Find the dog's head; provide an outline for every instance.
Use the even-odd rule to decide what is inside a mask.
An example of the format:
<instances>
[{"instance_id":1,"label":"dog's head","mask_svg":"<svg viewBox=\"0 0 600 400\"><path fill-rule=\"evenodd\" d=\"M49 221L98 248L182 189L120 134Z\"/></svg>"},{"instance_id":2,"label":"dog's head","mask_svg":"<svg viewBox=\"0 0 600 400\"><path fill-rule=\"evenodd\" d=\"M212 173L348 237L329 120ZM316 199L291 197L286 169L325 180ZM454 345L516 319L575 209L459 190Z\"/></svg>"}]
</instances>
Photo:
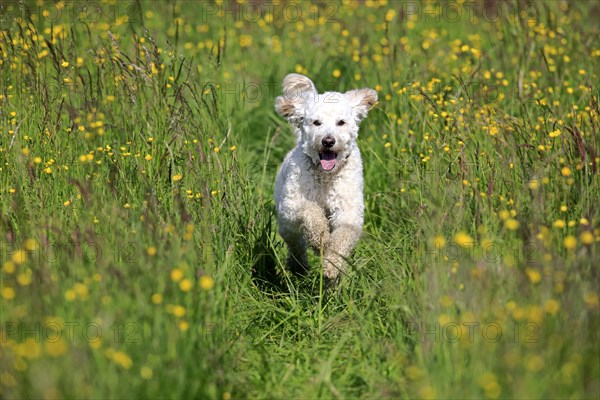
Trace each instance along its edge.
<instances>
[{"instance_id":1,"label":"dog's head","mask_svg":"<svg viewBox=\"0 0 600 400\"><path fill-rule=\"evenodd\" d=\"M277 113L286 118L294 128L303 151L315 164L321 171L334 171L339 170L351 153L356 144L360 121L366 117L369 110L377 102L377 92L371 89L362 89L352 90L344 93L334 92L319 93L311 80L303 75L295 74L289 74L283 80L283 95L276 98L275 107Z\"/></svg>"}]
</instances>

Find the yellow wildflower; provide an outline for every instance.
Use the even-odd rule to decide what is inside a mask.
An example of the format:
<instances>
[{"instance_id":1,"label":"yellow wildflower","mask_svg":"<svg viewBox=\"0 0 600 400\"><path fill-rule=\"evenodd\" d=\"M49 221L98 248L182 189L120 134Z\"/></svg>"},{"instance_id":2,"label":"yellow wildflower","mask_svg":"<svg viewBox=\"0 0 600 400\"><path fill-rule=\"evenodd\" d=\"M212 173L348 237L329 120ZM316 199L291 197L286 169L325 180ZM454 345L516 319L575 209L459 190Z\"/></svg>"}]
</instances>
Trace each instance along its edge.
<instances>
[{"instance_id":1,"label":"yellow wildflower","mask_svg":"<svg viewBox=\"0 0 600 400\"><path fill-rule=\"evenodd\" d=\"M16 268L14 261L8 260L4 262L3 267L4 272L5 272L8 274L12 274L15 272Z\"/></svg>"},{"instance_id":2,"label":"yellow wildflower","mask_svg":"<svg viewBox=\"0 0 600 400\"><path fill-rule=\"evenodd\" d=\"M64 354L65 354L68 348L66 341L61 339L56 341L50 342L45 342L44 347L47 354L53 357L59 357Z\"/></svg>"},{"instance_id":3,"label":"yellow wildflower","mask_svg":"<svg viewBox=\"0 0 600 400\"><path fill-rule=\"evenodd\" d=\"M75 300L76 296L76 294L74 290L70 289L66 291L64 296L67 301L71 301Z\"/></svg>"},{"instance_id":4,"label":"yellow wildflower","mask_svg":"<svg viewBox=\"0 0 600 400\"><path fill-rule=\"evenodd\" d=\"M15 264L19 265L25 263L27 259L27 253L23 250L16 250L12 255L11 259Z\"/></svg>"},{"instance_id":5,"label":"yellow wildflower","mask_svg":"<svg viewBox=\"0 0 600 400\"><path fill-rule=\"evenodd\" d=\"M27 270L17 276L17 282L22 286L27 286L31 284L32 280L32 272L29 268Z\"/></svg>"},{"instance_id":6,"label":"yellow wildflower","mask_svg":"<svg viewBox=\"0 0 600 400\"><path fill-rule=\"evenodd\" d=\"M214 281L211 276L205 275L204 275L200 278L199 283L200 287L204 290L209 290L213 288L214 286Z\"/></svg>"},{"instance_id":7,"label":"yellow wildflower","mask_svg":"<svg viewBox=\"0 0 600 400\"><path fill-rule=\"evenodd\" d=\"M599 299L598 294L593 292L589 292L589 293L584 294L584 301L588 307L588 308L592 309L593 308L597 308L599 304Z\"/></svg>"},{"instance_id":8,"label":"yellow wildflower","mask_svg":"<svg viewBox=\"0 0 600 400\"><path fill-rule=\"evenodd\" d=\"M125 369L130 369L133 363L132 359L125 353L120 351L115 351L112 357L113 361L114 361L119 365Z\"/></svg>"},{"instance_id":9,"label":"yellow wildflower","mask_svg":"<svg viewBox=\"0 0 600 400\"><path fill-rule=\"evenodd\" d=\"M181 331L187 331L189 328L189 323L187 321L183 320L178 322L178 327L180 330Z\"/></svg>"},{"instance_id":10,"label":"yellow wildflower","mask_svg":"<svg viewBox=\"0 0 600 400\"><path fill-rule=\"evenodd\" d=\"M563 241L563 243L566 249L569 250L574 250L577 244L577 240L574 236L570 235L566 237L565 237Z\"/></svg>"},{"instance_id":11,"label":"yellow wildflower","mask_svg":"<svg viewBox=\"0 0 600 400\"><path fill-rule=\"evenodd\" d=\"M571 176L572 174L572 170L568 167L566 166L561 169L561 175L565 177Z\"/></svg>"},{"instance_id":12,"label":"yellow wildflower","mask_svg":"<svg viewBox=\"0 0 600 400\"><path fill-rule=\"evenodd\" d=\"M544 367L544 361L542 357L536 355L531 357L526 361L526 368L532 372L536 372L540 370Z\"/></svg>"},{"instance_id":13,"label":"yellow wildflower","mask_svg":"<svg viewBox=\"0 0 600 400\"><path fill-rule=\"evenodd\" d=\"M442 235L435 235L431 240L431 244L433 248L439 249L444 248L446 244L446 240L444 236Z\"/></svg>"},{"instance_id":14,"label":"yellow wildflower","mask_svg":"<svg viewBox=\"0 0 600 400\"><path fill-rule=\"evenodd\" d=\"M146 366L143 366L140 370L140 374L142 378L147 380L151 379L153 375L153 371L150 367Z\"/></svg>"},{"instance_id":15,"label":"yellow wildflower","mask_svg":"<svg viewBox=\"0 0 600 400\"><path fill-rule=\"evenodd\" d=\"M29 251L34 251L38 250L39 246L38 242L36 240L32 239L26 239L24 243L24 248Z\"/></svg>"},{"instance_id":16,"label":"yellow wildflower","mask_svg":"<svg viewBox=\"0 0 600 400\"><path fill-rule=\"evenodd\" d=\"M181 318L182 317L186 315L186 310L183 306L177 305L173 307L173 314L176 316Z\"/></svg>"},{"instance_id":17,"label":"yellow wildflower","mask_svg":"<svg viewBox=\"0 0 600 400\"><path fill-rule=\"evenodd\" d=\"M548 313L552 315L554 315L558 312L560 308L560 304L557 300L553 299L549 299L545 302L544 306L544 310Z\"/></svg>"},{"instance_id":18,"label":"yellow wildflower","mask_svg":"<svg viewBox=\"0 0 600 400\"><path fill-rule=\"evenodd\" d=\"M152 295L151 299L152 303L157 304L158 304L162 303L163 299L163 297L161 294L157 293L156 293Z\"/></svg>"},{"instance_id":19,"label":"yellow wildflower","mask_svg":"<svg viewBox=\"0 0 600 400\"><path fill-rule=\"evenodd\" d=\"M518 229L519 225L519 222L516 220L512 218L508 218L504 223L505 228L509 230L514 230Z\"/></svg>"},{"instance_id":20,"label":"yellow wildflower","mask_svg":"<svg viewBox=\"0 0 600 400\"><path fill-rule=\"evenodd\" d=\"M541 275L540 272L532 268L527 268L525 271L531 283L535 284L539 283L541 279Z\"/></svg>"},{"instance_id":21,"label":"yellow wildflower","mask_svg":"<svg viewBox=\"0 0 600 400\"><path fill-rule=\"evenodd\" d=\"M585 245L590 245L594 242L594 238L592 233L589 231L585 231L580 234L580 238L581 242Z\"/></svg>"},{"instance_id":22,"label":"yellow wildflower","mask_svg":"<svg viewBox=\"0 0 600 400\"><path fill-rule=\"evenodd\" d=\"M11 287L3 287L1 291L1 297L6 300L11 300L15 298L16 294L15 290Z\"/></svg>"},{"instance_id":23,"label":"yellow wildflower","mask_svg":"<svg viewBox=\"0 0 600 400\"><path fill-rule=\"evenodd\" d=\"M173 281L178 282L183 278L184 274L182 270L178 268L175 268L171 270L171 272L170 276Z\"/></svg>"},{"instance_id":24,"label":"yellow wildflower","mask_svg":"<svg viewBox=\"0 0 600 400\"><path fill-rule=\"evenodd\" d=\"M184 292L189 292L193 286L193 282L189 279L184 279L180 281L179 284L180 289Z\"/></svg>"},{"instance_id":25,"label":"yellow wildflower","mask_svg":"<svg viewBox=\"0 0 600 400\"><path fill-rule=\"evenodd\" d=\"M461 231L461 232L456 233L454 237L454 242L458 244L458 245L462 247L467 248L471 247L474 243L473 239L470 235L466 233Z\"/></svg>"}]
</instances>

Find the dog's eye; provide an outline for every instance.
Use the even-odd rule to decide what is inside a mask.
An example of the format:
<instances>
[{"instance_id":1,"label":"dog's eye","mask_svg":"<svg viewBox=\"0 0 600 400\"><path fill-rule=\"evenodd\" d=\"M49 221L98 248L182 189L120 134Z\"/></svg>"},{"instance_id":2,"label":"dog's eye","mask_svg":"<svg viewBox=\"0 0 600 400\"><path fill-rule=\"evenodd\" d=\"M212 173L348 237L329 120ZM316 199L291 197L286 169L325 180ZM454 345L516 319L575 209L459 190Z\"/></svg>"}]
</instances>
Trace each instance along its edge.
<instances>
[{"instance_id":1,"label":"dog's eye","mask_svg":"<svg viewBox=\"0 0 600 400\"><path fill-rule=\"evenodd\" d=\"M341 126L345 125L345 121L343 120L341 120L337 122L337 126Z\"/></svg>"},{"instance_id":2,"label":"dog's eye","mask_svg":"<svg viewBox=\"0 0 600 400\"><path fill-rule=\"evenodd\" d=\"M316 126L321 126L322 123L318 120L315 120L314 122L313 120L313 124Z\"/></svg>"}]
</instances>

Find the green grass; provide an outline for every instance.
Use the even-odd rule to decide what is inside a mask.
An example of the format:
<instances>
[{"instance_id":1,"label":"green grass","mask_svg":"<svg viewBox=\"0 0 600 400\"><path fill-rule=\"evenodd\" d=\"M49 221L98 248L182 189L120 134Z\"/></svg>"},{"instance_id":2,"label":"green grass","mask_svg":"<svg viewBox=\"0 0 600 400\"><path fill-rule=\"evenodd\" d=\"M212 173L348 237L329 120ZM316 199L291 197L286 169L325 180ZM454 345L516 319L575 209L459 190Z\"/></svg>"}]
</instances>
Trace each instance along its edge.
<instances>
[{"instance_id":1,"label":"green grass","mask_svg":"<svg viewBox=\"0 0 600 400\"><path fill-rule=\"evenodd\" d=\"M201 2L101 2L84 13L80 3L8 2L3 3L0 38L0 246L1 286L0 397L5 398L523 398L597 398L600 394L599 256L600 150L598 93L600 42L595 2L489 2L488 15L481 4L390 2L321 2L255 6ZM376 88L380 101L362 124L359 140L365 167L365 231L351 261L352 269L335 290L324 290L317 255L309 276L301 279L284 270L285 249L277 231L272 195L277 166L295 142L287 125L272 109L283 78L289 72L305 73L322 89Z\"/></svg>"}]
</instances>

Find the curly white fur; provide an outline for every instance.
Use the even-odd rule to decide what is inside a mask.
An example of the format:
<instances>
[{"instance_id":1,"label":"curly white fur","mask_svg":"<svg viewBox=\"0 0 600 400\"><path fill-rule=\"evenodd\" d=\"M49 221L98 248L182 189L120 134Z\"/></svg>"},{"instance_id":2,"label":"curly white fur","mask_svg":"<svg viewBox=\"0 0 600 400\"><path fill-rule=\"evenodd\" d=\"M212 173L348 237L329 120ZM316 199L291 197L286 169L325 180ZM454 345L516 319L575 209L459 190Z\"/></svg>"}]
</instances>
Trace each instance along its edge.
<instances>
[{"instance_id":1,"label":"curly white fur","mask_svg":"<svg viewBox=\"0 0 600 400\"><path fill-rule=\"evenodd\" d=\"M345 93L331 92L319 94L312 81L303 75L289 73L283 81L283 96L276 97L275 110L290 122L297 137L296 147L285 158L277 176L275 191L275 203L278 216L279 231L289 248L288 265L296 272L303 272L308 268L307 253L308 246L323 256L324 274L328 279L335 279L346 270L346 260L350 255L361 234L364 216L362 160L356 141L360 122L377 100L377 93L371 89L352 90Z\"/></svg>"}]
</instances>

